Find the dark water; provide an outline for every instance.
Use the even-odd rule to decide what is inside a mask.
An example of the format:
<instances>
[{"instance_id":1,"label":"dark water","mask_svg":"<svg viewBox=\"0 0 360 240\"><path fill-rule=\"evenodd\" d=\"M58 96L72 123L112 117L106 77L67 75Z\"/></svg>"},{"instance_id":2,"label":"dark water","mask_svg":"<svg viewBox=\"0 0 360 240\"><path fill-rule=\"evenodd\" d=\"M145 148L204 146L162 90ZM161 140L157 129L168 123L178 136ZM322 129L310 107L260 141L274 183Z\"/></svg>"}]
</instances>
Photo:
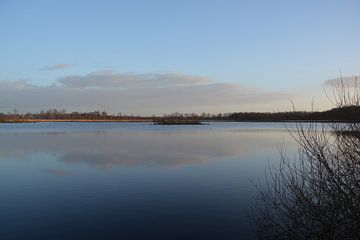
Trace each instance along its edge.
<instances>
[{"instance_id":1,"label":"dark water","mask_svg":"<svg viewBox=\"0 0 360 240\"><path fill-rule=\"evenodd\" d=\"M39 123L35 124L0 124L0 239L135 239L253 239L253 225L246 216L246 212L252 201L255 191L251 181L263 177L268 162L275 164L279 160L278 146L284 142L290 154L294 154L296 148L283 124L255 123L214 123L202 126L157 126L141 123Z\"/></svg>"}]
</instances>

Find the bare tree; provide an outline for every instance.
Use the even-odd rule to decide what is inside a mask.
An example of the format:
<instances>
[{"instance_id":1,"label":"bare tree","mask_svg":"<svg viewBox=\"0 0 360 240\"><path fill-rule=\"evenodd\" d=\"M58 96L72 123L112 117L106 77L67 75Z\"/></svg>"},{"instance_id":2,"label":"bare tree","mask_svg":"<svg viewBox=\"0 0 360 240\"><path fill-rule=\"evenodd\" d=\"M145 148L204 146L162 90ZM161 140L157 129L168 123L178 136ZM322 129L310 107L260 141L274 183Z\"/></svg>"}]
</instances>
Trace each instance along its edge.
<instances>
[{"instance_id":1,"label":"bare tree","mask_svg":"<svg viewBox=\"0 0 360 240\"><path fill-rule=\"evenodd\" d=\"M281 159L279 168L269 167L266 172L265 183L259 181L256 185L258 192L252 214L256 222L258 239L360 239L360 122L352 122L321 124L313 122L309 124L297 123L295 131L289 130L299 146L299 153L296 159L289 158L284 147L281 147ZM359 90L355 79L355 86L345 87L341 79L338 84L333 87L332 101L338 108L359 107L360 99Z\"/></svg>"}]
</instances>

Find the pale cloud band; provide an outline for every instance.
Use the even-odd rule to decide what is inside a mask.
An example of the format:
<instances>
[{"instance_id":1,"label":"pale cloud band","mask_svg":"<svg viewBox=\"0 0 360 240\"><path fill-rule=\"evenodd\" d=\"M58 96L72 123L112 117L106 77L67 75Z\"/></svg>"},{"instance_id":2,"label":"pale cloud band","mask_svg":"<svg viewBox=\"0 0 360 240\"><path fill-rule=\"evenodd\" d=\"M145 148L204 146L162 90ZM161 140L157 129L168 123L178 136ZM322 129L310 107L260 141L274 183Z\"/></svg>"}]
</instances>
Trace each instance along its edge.
<instances>
[{"instance_id":1,"label":"pale cloud band","mask_svg":"<svg viewBox=\"0 0 360 240\"><path fill-rule=\"evenodd\" d=\"M58 82L68 87L73 88L119 88L123 89L144 88L164 88L171 87L192 86L196 86L208 84L213 83L208 78L197 76L188 75L177 73L115 73L111 71L99 71L90 73L84 76L75 75L73 76L69 76L58 79Z\"/></svg>"},{"instance_id":2,"label":"pale cloud band","mask_svg":"<svg viewBox=\"0 0 360 240\"><path fill-rule=\"evenodd\" d=\"M72 111L106 110L114 113L118 112L138 114L159 114L175 112L210 112L251 111L280 110L281 104L289 109L289 97L294 97L287 93L263 90L247 87L237 83L227 83L217 82L205 77L176 73L115 73L111 71L100 71L82 75L67 76L57 79L56 83L45 87L34 85L22 80L12 81L0 81L0 112L9 111L15 108L22 112L29 112L52 108L65 109Z\"/></svg>"},{"instance_id":3,"label":"pale cloud band","mask_svg":"<svg viewBox=\"0 0 360 240\"><path fill-rule=\"evenodd\" d=\"M43 67L42 70L47 71L62 70L70 68L71 65L70 64L60 63L61 64L56 64Z\"/></svg>"}]
</instances>

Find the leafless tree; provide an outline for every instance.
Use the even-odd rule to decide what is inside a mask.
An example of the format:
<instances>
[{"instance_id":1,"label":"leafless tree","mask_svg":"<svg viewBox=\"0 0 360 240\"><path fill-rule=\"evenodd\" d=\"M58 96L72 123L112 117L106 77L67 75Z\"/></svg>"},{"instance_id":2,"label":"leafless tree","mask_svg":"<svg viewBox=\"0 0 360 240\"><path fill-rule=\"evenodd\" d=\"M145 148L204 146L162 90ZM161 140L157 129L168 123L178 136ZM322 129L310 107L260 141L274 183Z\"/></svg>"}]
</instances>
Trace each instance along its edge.
<instances>
[{"instance_id":1,"label":"leafless tree","mask_svg":"<svg viewBox=\"0 0 360 240\"><path fill-rule=\"evenodd\" d=\"M252 214L255 220L258 239L360 239L360 121L350 122L321 124L317 123L297 123L295 130L289 130L299 147L299 155L294 159L287 156L285 147L280 148L281 161L278 168L268 167L265 178L265 182L256 183L257 190L256 202ZM333 89L332 101L338 108L359 107L360 102L359 89L355 79L355 86L345 87L341 79Z\"/></svg>"}]
</instances>

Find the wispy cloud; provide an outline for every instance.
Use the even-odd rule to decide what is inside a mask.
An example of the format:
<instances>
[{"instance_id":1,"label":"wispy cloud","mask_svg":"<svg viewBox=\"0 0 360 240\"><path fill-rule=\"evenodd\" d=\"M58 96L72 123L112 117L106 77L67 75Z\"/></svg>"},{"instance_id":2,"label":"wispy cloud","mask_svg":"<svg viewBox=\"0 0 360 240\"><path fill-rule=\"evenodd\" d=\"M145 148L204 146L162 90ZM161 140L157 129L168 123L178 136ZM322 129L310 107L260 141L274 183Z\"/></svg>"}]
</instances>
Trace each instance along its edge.
<instances>
[{"instance_id":1,"label":"wispy cloud","mask_svg":"<svg viewBox=\"0 0 360 240\"><path fill-rule=\"evenodd\" d=\"M217 82L206 77L190 75L179 73L116 73L109 71L100 71L84 75L68 76L58 79L56 83L48 86L35 86L22 81L0 81L0 111L7 111L15 108L23 112L52 108L64 108L70 111L86 111L98 109L104 109L111 112L119 112L139 114L159 114L173 112L204 112L247 111L263 111L269 109L274 110L283 105L290 106L288 99L291 95L286 93L253 88L236 83Z\"/></svg>"},{"instance_id":2,"label":"wispy cloud","mask_svg":"<svg viewBox=\"0 0 360 240\"><path fill-rule=\"evenodd\" d=\"M12 81L8 80L4 80L0 81L0 90L22 90L32 88L37 88L37 86L30 84L25 80L19 79L21 80L16 80Z\"/></svg>"},{"instance_id":3,"label":"wispy cloud","mask_svg":"<svg viewBox=\"0 0 360 240\"><path fill-rule=\"evenodd\" d=\"M67 69L71 66L70 64L60 63L58 64L57 64L46 66L42 68L43 71L47 71L62 70Z\"/></svg>"},{"instance_id":4,"label":"wispy cloud","mask_svg":"<svg viewBox=\"0 0 360 240\"><path fill-rule=\"evenodd\" d=\"M345 76L337 78L327 80L324 82L324 86L327 87L337 87L342 85L343 86L347 88L352 88L356 86L359 87L360 76L358 75L353 75L349 76Z\"/></svg>"}]
</instances>

